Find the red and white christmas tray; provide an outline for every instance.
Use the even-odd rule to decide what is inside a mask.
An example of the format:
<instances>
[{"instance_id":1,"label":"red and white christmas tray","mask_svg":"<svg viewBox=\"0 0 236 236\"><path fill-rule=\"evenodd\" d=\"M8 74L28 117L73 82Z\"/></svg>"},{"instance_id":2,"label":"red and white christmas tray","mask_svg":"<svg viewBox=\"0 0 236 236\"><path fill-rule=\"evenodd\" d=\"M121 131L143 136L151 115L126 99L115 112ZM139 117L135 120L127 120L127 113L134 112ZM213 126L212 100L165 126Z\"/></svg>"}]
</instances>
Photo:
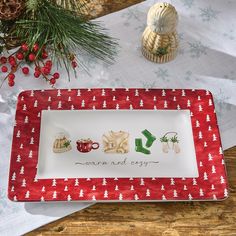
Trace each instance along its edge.
<instances>
[{"instance_id":1,"label":"red and white christmas tray","mask_svg":"<svg viewBox=\"0 0 236 236\"><path fill-rule=\"evenodd\" d=\"M222 200L228 197L228 188L226 172L223 154L212 95L209 91L203 90L177 89L105 89L79 89L39 90L25 91L19 94L13 136L9 178L8 195L10 200L23 202L52 201L181 201L206 200ZM101 131L107 132L115 122L115 127L125 126L128 131L121 134L130 138L129 142L126 140L122 150L116 156L112 156L112 152L105 155L100 147L107 142L97 142L102 133L96 136ZM93 116L101 120L106 117L108 121L95 123L89 131L89 135L94 135L96 142L80 140L73 140L73 133L78 127L80 135L84 132L83 126L70 123L84 116L87 121ZM54 123L58 126L61 119L71 131L72 140L68 141L65 137L57 137L52 148L51 144L47 147L51 137L46 141L48 133L50 137L50 127L48 122ZM177 127L178 132L173 132L173 128L182 122L172 122L168 124L161 124L163 120L173 119L173 115L183 120L184 125ZM164 136L155 136L149 132L152 128L150 117L154 120L153 129L155 134L168 131ZM137 117L130 127L123 121L119 123L126 115L128 120ZM183 138L187 132L183 131L189 120L189 125L188 138ZM90 160L97 160L100 156L107 161L88 162ZM189 171L191 164L190 159L197 164ZM146 122L137 121L143 116L147 118ZM142 127L135 131L135 122ZM172 166L167 163L172 157L174 161ZM66 140L60 148L61 138ZM148 138L145 148L144 135ZM91 163L96 163L97 167L90 167ZM171 137L166 138L168 133L173 133ZM71 160L71 170L67 160ZM143 161L136 161L131 158L136 158ZM189 149L192 144L194 152ZM159 159L155 160L156 152ZM72 162L77 158L78 155L78 162ZM184 118L189 113L189 119ZM171 148L168 141L172 142ZM158 130L154 128L159 125ZM109 172L111 165L113 169ZM110 133L111 136L117 133ZM132 111L127 115L127 111ZM151 146L155 140L155 145Z\"/></svg>"}]
</instances>

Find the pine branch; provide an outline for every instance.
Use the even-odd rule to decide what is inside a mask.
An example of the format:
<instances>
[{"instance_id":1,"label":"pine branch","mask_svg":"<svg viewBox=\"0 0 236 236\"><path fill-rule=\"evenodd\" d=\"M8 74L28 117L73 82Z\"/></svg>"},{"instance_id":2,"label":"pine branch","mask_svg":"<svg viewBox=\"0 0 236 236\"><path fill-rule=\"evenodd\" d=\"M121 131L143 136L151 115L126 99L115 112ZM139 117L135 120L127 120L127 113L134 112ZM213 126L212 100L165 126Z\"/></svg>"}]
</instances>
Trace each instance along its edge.
<instances>
[{"instance_id":1,"label":"pine branch","mask_svg":"<svg viewBox=\"0 0 236 236\"><path fill-rule=\"evenodd\" d=\"M114 57L116 53L117 41L106 34L108 32L97 22L91 22L84 19L82 14L75 16L75 12L65 9L60 6L53 4L47 0L31 0L27 2L27 13L24 18L16 22L15 33L21 40L26 42L31 48L36 42L40 47L41 50L45 44L49 46L53 55L60 63L62 62L66 67L68 69L70 61L68 57L73 52L79 51L82 54L86 53L105 62L110 64L114 61ZM76 0L54 0L59 4L75 4ZM79 64L84 65L82 61L78 57ZM30 16L33 19L29 19Z\"/></svg>"}]
</instances>

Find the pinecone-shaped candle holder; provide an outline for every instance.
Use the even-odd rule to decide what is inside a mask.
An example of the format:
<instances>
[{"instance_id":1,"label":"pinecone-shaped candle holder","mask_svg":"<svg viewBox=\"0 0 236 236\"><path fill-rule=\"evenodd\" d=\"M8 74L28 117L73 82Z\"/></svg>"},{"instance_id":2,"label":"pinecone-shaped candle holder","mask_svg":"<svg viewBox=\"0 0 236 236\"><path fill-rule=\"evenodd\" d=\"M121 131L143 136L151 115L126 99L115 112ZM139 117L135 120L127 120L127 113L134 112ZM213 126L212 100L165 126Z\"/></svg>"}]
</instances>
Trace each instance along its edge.
<instances>
[{"instance_id":1,"label":"pinecone-shaped candle holder","mask_svg":"<svg viewBox=\"0 0 236 236\"><path fill-rule=\"evenodd\" d=\"M142 54L149 60L158 63L164 63L174 59L177 54L178 42L176 28L178 20L178 16L176 10L171 4L167 3L157 3L150 8L148 13L147 20L147 26L142 36Z\"/></svg>"}]
</instances>

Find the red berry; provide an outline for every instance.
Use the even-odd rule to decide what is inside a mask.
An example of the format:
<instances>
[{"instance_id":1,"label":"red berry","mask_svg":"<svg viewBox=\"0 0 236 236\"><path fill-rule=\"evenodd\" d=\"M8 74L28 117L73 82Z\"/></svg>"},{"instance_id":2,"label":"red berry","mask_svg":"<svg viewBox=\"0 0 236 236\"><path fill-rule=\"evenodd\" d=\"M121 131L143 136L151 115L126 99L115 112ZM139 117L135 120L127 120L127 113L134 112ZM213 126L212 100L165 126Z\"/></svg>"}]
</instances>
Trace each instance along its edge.
<instances>
[{"instance_id":1,"label":"red berry","mask_svg":"<svg viewBox=\"0 0 236 236\"><path fill-rule=\"evenodd\" d=\"M48 58L48 56L47 52L43 52L42 55L42 59L44 59Z\"/></svg>"},{"instance_id":2,"label":"red berry","mask_svg":"<svg viewBox=\"0 0 236 236\"><path fill-rule=\"evenodd\" d=\"M10 81L15 79L15 75L11 73L8 75L9 82Z\"/></svg>"},{"instance_id":3,"label":"red berry","mask_svg":"<svg viewBox=\"0 0 236 236\"><path fill-rule=\"evenodd\" d=\"M36 57L35 54L31 53L30 53L28 57L30 61L34 61Z\"/></svg>"},{"instance_id":4,"label":"red berry","mask_svg":"<svg viewBox=\"0 0 236 236\"><path fill-rule=\"evenodd\" d=\"M14 61L15 61L15 57L13 56L9 56L8 59L9 62Z\"/></svg>"},{"instance_id":5,"label":"red berry","mask_svg":"<svg viewBox=\"0 0 236 236\"><path fill-rule=\"evenodd\" d=\"M50 66L45 65L44 68L46 68L46 72L49 74L51 71L52 67Z\"/></svg>"},{"instance_id":6,"label":"red berry","mask_svg":"<svg viewBox=\"0 0 236 236\"><path fill-rule=\"evenodd\" d=\"M58 79L60 76L61 75L57 72L53 74L53 78Z\"/></svg>"},{"instance_id":7,"label":"red berry","mask_svg":"<svg viewBox=\"0 0 236 236\"><path fill-rule=\"evenodd\" d=\"M33 46L33 51L36 52L39 50L39 46L36 42Z\"/></svg>"},{"instance_id":8,"label":"red berry","mask_svg":"<svg viewBox=\"0 0 236 236\"><path fill-rule=\"evenodd\" d=\"M19 51L16 55L16 57L18 60L22 60L24 58L24 54L20 52Z\"/></svg>"},{"instance_id":9,"label":"red berry","mask_svg":"<svg viewBox=\"0 0 236 236\"><path fill-rule=\"evenodd\" d=\"M51 60L47 60L45 64L47 67L51 67L52 65L52 61Z\"/></svg>"},{"instance_id":10,"label":"red berry","mask_svg":"<svg viewBox=\"0 0 236 236\"><path fill-rule=\"evenodd\" d=\"M13 79L8 78L8 82L11 82L15 80Z\"/></svg>"},{"instance_id":11,"label":"red berry","mask_svg":"<svg viewBox=\"0 0 236 236\"><path fill-rule=\"evenodd\" d=\"M50 84L53 85L56 83L56 79L55 78L51 78L50 80Z\"/></svg>"},{"instance_id":12,"label":"red berry","mask_svg":"<svg viewBox=\"0 0 236 236\"><path fill-rule=\"evenodd\" d=\"M41 72L46 75L48 75L50 72L50 68L49 68L45 66L46 67L42 67Z\"/></svg>"},{"instance_id":13,"label":"red berry","mask_svg":"<svg viewBox=\"0 0 236 236\"><path fill-rule=\"evenodd\" d=\"M12 66L15 66L16 64L16 63L15 59L13 59L8 63Z\"/></svg>"},{"instance_id":14,"label":"red berry","mask_svg":"<svg viewBox=\"0 0 236 236\"><path fill-rule=\"evenodd\" d=\"M26 52L26 50L27 52L29 48L27 44L26 43L21 45L21 49Z\"/></svg>"},{"instance_id":15,"label":"red berry","mask_svg":"<svg viewBox=\"0 0 236 236\"><path fill-rule=\"evenodd\" d=\"M7 58L5 57L1 57L0 60L1 64L5 64L7 62Z\"/></svg>"},{"instance_id":16,"label":"red berry","mask_svg":"<svg viewBox=\"0 0 236 236\"><path fill-rule=\"evenodd\" d=\"M72 67L75 68L77 67L77 65L76 61L72 61Z\"/></svg>"},{"instance_id":17,"label":"red berry","mask_svg":"<svg viewBox=\"0 0 236 236\"><path fill-rule=\"evenodd\" d=\"M41 72L41 68L38 66L35 67L35 73L37 71Z\"/></svg>"},{"instance_id":18,"label":"red berry","mask_svg":"<svg viewBox=\"0 0 236 236\"><path fill-rule=\"evenodd\" d=\"M22 71L26 76L29 72L29 68L27 67L23 67L22 70Z\"/></svg>"},{"instance_id":19,"label":"red berry","mask_svg":"<svg viewBox=\"0 0 236 236\"><path fill-rule=\"evenodd\" d=\"M13 87L15 83L14 80L10 80L12 81L8 81L8 85L11 87Z\"/></svg>"},{"instance_id":20,"label":"red berry","mask_svg":"<svg viewBox=\"0 0 236 236\"><path fill-rule=\"evenodd\" d=\"M36 78L40 78L39 77L41 74L41 72L39 71L35 71L34 73L34 77Z\"/></svg>"},{"instance_id":21,"label":"red berry","mask_svg":"<svg viewBox=\"0 0 236 236\"><path fill-rule=\"evenodd\" d=\"M50 72L52 68L52 66L48 65L45 65L45 68L49 69Z\"/></svg>"},{"instance_id":22,"label":"red berry","mask_svg":"<svg viewBox=\"0 0 236 236\"><path fill-rule=\"evenodd\" d=\"M3 73L6 73L8 70L9 69L5 66L1 66L3 67L1 69Z\"/></svg>"}]
</instances>

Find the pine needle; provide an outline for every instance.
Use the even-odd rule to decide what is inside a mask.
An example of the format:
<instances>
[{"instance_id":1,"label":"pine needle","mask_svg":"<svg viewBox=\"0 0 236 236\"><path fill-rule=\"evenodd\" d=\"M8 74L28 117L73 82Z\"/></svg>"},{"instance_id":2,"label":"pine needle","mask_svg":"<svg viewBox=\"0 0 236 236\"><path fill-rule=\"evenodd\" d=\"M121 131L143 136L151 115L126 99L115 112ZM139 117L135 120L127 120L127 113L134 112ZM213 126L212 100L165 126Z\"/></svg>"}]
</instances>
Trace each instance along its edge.
<instances>
[{"instance_id":1,"label":"pine needle","mask_svg":"<svg viewBox=\"0 0 236 236\"><path fill-rule=\"evenodd\" d=\"M15 33L22 41L27 43L31 49L36 42L39 46L41 50L46 44L52 54L52 55L59 63L63 62L63 63L69 71L70 63L69 55L78 51L80 55L87 54L101 60L106 63L110 64L114 62L114 58L116 54L117 40L107 35L106 29L97 22L86 21L83 17L83 15L76 15L75 12L68 10L58 5L56 5L47 0L30 0L27 4L28 9L25 18L16 22ZM70 3L72 7L76 0L56 0L57 4L62 4ZM78 57L79 64L85 67L83 61ZM81 6L77 6L79 10Z\"/></svg>"}]
</instances>

